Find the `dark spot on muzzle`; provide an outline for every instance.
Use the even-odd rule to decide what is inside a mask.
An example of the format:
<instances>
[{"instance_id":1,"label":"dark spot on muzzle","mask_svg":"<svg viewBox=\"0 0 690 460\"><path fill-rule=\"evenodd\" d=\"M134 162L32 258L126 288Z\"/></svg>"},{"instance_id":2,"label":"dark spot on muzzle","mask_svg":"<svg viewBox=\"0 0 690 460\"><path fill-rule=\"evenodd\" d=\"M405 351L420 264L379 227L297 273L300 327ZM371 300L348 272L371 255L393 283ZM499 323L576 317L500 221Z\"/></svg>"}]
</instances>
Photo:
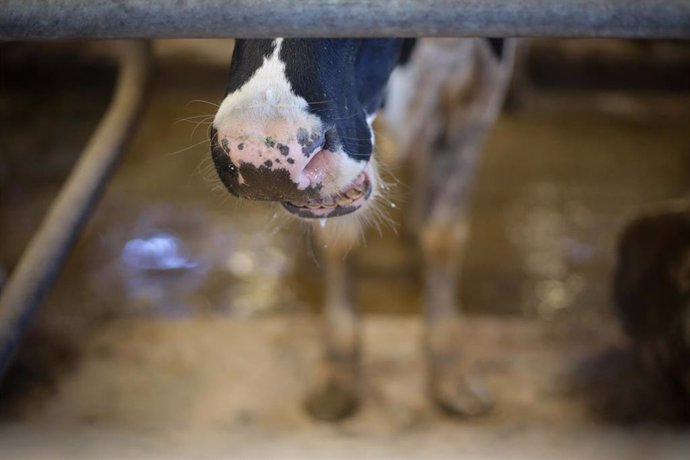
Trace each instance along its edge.
<instances>
[{"instance_id":1,"label":"dark spot on muzzle","mask_svg":"<svg viewBox=\"0 0 690 460\"><path fill-rule=\"evenodd\" d=\"M285 145L279 143L278 145L277 143L277 148L283 156L288 156L290 151L289 147Z\"/></svg>"},{"instance_id":2,"label":"dark spot on muzzle","mask_svg":"<svg viewBox=\"0 0 690 460\"><path fill-rule=\"evenodd\" d=\"M338 151L342 144L339 139L337 133L335 129L330 129L324 133L324 139L322 149L327 150L334 152Z\"/></svg>"},{"instance_id":3,"label":"dark spot on muzzle","mask_svg":"<svg viewBox=\"0 0 690 460\"><path fill-rule=\"evenodd\" d=\"M226 176L230 181L224 185L239 197L252 200L269 201L303 201L320 197L319 188L310 187L304 190L297 189L296 185L292 180L290 175L285 169L273 169L267 163L273 163L269 160L258 168L250 164L240 164L239 174L234 176Z\"/></svg>"},{"instance_id":4,"label":"dark spot on muzzle","mask_svg":"<svg viewBox=\"0 0 690 460\"><path fill-rule=\"evenodd\" d=\"M212 159L220 179L230 193L239 196L236 191L231 188L229 184L237 180L238 172L236 167L230 162L228 154L226 150L222 148L218 142L216 128L215 130L212 126L209 132Z\"/></svg>"},{"instance_id":5,"label":"dark spot on muzzle","mask_svg":"<svg viewBox=\"0 0 690 460\"><path fill-rule=\"evenodd\" d=\"M302 148L302 152L308 159L315 151L320 150L324 143L325 139L325 133L309 133L305 128L299 128L296 135L297 142L299 143Z\"/></svg>"}]
</instances>

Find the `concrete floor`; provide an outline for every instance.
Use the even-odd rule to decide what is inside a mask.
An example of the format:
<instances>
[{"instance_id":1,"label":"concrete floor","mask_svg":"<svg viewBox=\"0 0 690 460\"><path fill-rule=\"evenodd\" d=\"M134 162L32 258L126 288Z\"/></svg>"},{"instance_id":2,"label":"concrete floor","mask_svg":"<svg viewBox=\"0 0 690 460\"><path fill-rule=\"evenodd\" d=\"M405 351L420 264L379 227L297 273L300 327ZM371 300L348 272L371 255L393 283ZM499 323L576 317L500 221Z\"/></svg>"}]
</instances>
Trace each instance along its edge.
<instances>
[{"instance_id":1,"label":"concrete floor","mask_svg":"<svg viewBox=\"0 0 690 460\"><path fill-rule=\"evenodd\" d=\"M310 383L317 356L317 336L312 319L298 316L242 320L213 315L172 321L153 318L120 320L107 325L85 344L83 364L61 382L56 393L29 417L0 425L2 459L64 458L75 459L112 458L340 458L595 459L683 459L690 450L688 431L651 426L624 427L594 422L587 408L587 391L573 386L573 374L603 348L612 345L605 334L536 321L513 319L471 319L462 346L470 353L478 353L487 382L496 397L497 409L493 415L473 421L455 420L439 414L424 397L424 367L420 351L420 322L410 317L373 316L365 319L364 399L361 411L350 420L336 424L316 423L302 410L301 402Z\"/></svg>"},{"instance_id":2,"label":"concrete floor","mask_svg":"<svg viewBox=\"0 0 690 460\"><path fill-rule=\"evenodd\" d=\"M221 96L225 69L212 60L226 61L227 42L210 42L217 54L184 59L184 42L173 51L159 46L164 61L149 108L132 147L56 286L44 304L0 399L0 458L373 458L676 459L690 456L690 430L666 423L664 395L647 385L628 352L609 307L609 283L617 235L631 216L687 193L690 152L688 95L607 91L534 91L520 111L505 114L495 127L481 162L471 221L472 237L462 277L461 303L470 316L461 348L481 356L486 379L496 399L496 413L477 420L453 420L435 411L424 397L424 367L419 347L420 325L415 313L420 310L419 257L404 227L369 233L366 247L353 253L358 301L365 313L365 395L361 411L352 420L332 425L311 421L300 408L318 357L318 336L312 314L320 303L319 268L303 229L284 219L270 206L235 202L219 188L210 164L204 122ZM3 86L0 101L0 234L0 259L5 267L12 266L107 100L108 76L107 72L87 88L67 76L52 88L30 83ZM402 222L411 191L401 184L394 197L393 218ZM53 70L40 75L58 75L64 56ZM404 184L405 171L394 172Z\"/></svg>"}]
</instances>

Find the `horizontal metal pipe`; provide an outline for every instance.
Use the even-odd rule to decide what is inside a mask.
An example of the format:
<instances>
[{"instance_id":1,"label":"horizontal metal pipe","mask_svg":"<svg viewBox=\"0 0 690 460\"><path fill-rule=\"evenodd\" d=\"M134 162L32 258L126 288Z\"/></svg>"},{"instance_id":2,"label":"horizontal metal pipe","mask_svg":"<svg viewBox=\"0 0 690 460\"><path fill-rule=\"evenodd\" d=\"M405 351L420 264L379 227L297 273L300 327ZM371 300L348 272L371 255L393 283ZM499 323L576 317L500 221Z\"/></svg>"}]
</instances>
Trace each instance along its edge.
<instances>
[{"instance_id":1,"label":"horizontal metal pipe","mask_svg":"<svg viewBox=\"0 0 690 460\"><path fill-rule=\"evenodd\" d=\"M9 40L81 38L90 39L121 38L186 38L219 37L255 38L283 36L292 37L474 36L499 37L520 36L547 37L690 38L690 0L293 0L0 0L0 40Z\"/></svg>"},{"instance_id":2,"label":"horizontal metal pipe","mask_svg":"<svg viewBox=\"0 0 690 460\"><path fill-rule=\"evenodd\" d=\"M149 44L141 42L126 42L121 44L122 52L120 71L114 97L106 113L88 143L82 155L12 273L9 280L0 293L0 382L10 364L32 314L57 275L101 193L132 133L144 105L151 64Z\"/></svg>"}]
</instances>

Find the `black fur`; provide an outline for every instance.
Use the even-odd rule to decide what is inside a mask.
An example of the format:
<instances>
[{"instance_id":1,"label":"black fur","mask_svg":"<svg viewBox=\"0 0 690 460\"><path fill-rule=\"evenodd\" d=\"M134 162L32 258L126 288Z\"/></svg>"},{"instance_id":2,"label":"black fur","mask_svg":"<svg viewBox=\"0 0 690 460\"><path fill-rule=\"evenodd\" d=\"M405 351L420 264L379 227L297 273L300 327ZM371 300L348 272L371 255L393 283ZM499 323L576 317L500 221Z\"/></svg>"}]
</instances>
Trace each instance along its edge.
<instances>
[{"instance_id":1,"label":"black fur","mask_svg":"<svg viewBox=\"0 0 690 460\"><path fill-rule=\"evenodd\" d=\"M504 53L505 39L499 38L487 38L490 45L491 50L496 58L498 60L502 60Z\"/></svg>"},{"instance_id":2,"label":"black fur","mask_svg":"<svg viewBox=\"0 0 690 460\"><path fill-rule=\"evenodd\" d=\"M398 65L405 66L410 60L417 43L417 39L403 39L403 41L398 61Z\"/></svg>"},{"instance_id":3,"label":"black fur","mask_svg":"<svg viewBox=\"0 0 690 460\"><path fill-rule=\"evenodd\" d=\"M309 105L309 110L320 118L326 127L324 148L334 149L341 145L348 155L358 160L368 160L373 150L367 116L375 113L382 105L384 88L391 73L401 58L402 50L408 59L414 40L391 39L283 39L279 58L286 64L286 75L295 93L305 99ZM273 40L237 40L230 69L230 76L226 94L240 89L252 76L274 49Z\"/></svg>"}]
</instances>

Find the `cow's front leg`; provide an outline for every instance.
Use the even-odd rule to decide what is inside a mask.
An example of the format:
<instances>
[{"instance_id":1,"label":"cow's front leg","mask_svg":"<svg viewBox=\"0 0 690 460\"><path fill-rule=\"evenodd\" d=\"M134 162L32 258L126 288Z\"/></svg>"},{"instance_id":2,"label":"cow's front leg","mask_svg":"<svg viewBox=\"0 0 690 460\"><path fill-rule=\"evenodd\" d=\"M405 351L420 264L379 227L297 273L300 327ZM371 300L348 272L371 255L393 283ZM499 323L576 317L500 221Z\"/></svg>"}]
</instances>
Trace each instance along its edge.
<instances>
[{"instance_id":1,"label":"cow's front leg","mask_svg":"<svg viewBox=\"0 0 690 460\"><path fill-rule=\"evenodd\" d=\"M359 370L360 320L353 302L350 281L349 265L346 256L354 241L342 234L331 234L319 228L316 232L316 239L321 257L321 262L324 273L325 293L325 303L322 318L323 351L324 355L318 371L316 386L307 398L306 407L309 413L317 419L326 420L337 420L346 417L354 412L359 402Z\"/></svg>"}]
</instances>

